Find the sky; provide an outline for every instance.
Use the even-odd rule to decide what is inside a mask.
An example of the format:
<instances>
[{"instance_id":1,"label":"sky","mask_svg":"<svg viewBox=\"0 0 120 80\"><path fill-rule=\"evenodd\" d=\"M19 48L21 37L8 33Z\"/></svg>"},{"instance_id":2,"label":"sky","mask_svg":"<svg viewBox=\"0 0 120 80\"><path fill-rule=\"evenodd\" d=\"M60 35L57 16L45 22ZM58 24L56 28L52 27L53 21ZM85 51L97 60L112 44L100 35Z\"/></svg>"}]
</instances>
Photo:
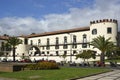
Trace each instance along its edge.
<instances>
[{"instance_id":1,"label":"sky","mask_svg":"<svg viewBox=\"0 0 120 80\"><path fill-rule=\"evenodd\" d=\"M118 24L120 24L120 0L0 0L0 35L6 34L15 36L26 35L33 33L37 33L48 32L52 31L69 29L89 26L90 22L90 21L102 19L116 19L118 20ZM120 28L119 29L120 31Z\"/></svg>"}]
</instances>

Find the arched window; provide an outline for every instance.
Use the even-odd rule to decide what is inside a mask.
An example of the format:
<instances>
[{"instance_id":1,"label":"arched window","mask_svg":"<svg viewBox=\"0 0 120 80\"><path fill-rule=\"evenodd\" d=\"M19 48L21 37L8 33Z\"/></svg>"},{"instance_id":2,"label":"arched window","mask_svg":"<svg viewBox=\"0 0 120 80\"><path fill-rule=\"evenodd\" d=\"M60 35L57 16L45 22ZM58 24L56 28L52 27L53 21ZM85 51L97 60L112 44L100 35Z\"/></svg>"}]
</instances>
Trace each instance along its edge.
<instances>
[{"instance_id":1,"label":"arched window","mask_svg":"<svg viewBox=\"0 0 120 80\"><path fill-rule=\"evenodd\" d=\"M64 40L64 42L63 49L67 49L67 37L65 35Z\"/></svg>"},{"instance_id":2,"label":"arched window","mask_svg":"<svg viewBox=\"0 0 120 80\"><path fill-rule=\"evenodd\" d=\"M3 46L5 45L4 42L1 42L1 49L3 52L5 47Z\"/></svg>"},{"instance_id":3,"label":"arched window","mask_svg":"<svg viewBox=\"0 0 120 80\"><path fill-rule=\"evenodd\" d=\"M67 37L65 35L64 40L65 45L67 42Z\"/></svg>"},{"instance_id":4,"label":"arched window","mask_svg":"<svg viewBox=\"0 0 120 80\"><path fill-rule=\"evenodd\" d=\"M30 40L30 44L33 45L33 40Z\"/></svg>"},{"instance_id":5,"label":"arched window","mask_svg":"<svg viewBox=\"0 0 120 80\"><path fill-rule=\"evenodd\" d=\"M46 48L47 50L50 49L50 40L51 39L47 38L47 44Z\"/></svg>"},{"instance_id":6,"label":"arched window","mask_svg":"<svg viewBox=\"0 0 120 80\"><path fill-rule=\"evenodd\" d=\"M82 48L87 48L87 35L85 34L83 34L83 39Z\"/></svg>"},{"instance_id":7,"label":"arched window","mask_svg":"<svg viewBox=\"0 0 120 80\"><path fill-rule=\"evenodd\" d=\"M77 44L76 35L73 35L73 41L72 48L77 48Z\"/></svg>"},{"instance_id":8,"label":"arched window","mask_svg":"<svg viewBox=\"0 0 120 80\"><path fill-rule=\"evenodd\" d=\"M59 52L57 50L56 52L56 56L59 56Z\"/></svg>"},{"instance_id":9,"label":"arched window","mask_svg":"<svg viewBox=\"0 0 120 80\"><path fill-rule=\"evenodd\" d=\"M93 35L96 35L97 33L97 29L93 29L92 32Z\"/></svg>"},{"instance_id":10,"label":"arched window","mask_svg":"<svg viewBox=\"0 0 120 80\"><path fill-rule=\"evenodd\" d=\"M41 41L42 40L38 39L38 45L40 45Z\"/></svg>"},{"instance_id":11,"label":"arched window","mask_svg":"<svg viewBox=\"0 0 120 80\"><path fill-rule=\"evenodd\" d=\"M56 45L60 44L59 43L59 39L60 38L56 37Z\"/></svg>"},{"instance_id":12,"label":"arched window","mask_svg":"<svg viewBox=\"0 0 120 80\"><path fill-rule=\"evenodd\" d=\"M41 41L42 40L38 39L38 43L41 43Z\"/></svg>"},{"instance_id":13,"label":"arched window","mask_svg":"<svg viewBox=\"0 0 120 80\"><path fill-rule=\"evenodd\" d=\"M76 43L76 35L74 35L73 38L73 43Z\"/></svg>"},{"instance_id":14,"label":"arched window","mask_svg":"<svg viewBox=\"0 0 120 80\"><path fill-rule=\"evenodd\" d=\"M59 49L59 39L60 38L56 37L56 42L55 49Z\"/></svg>"},{"instance_id":15,"label":"arched window","mask_svg":"<svg viewBox=\"0 0 120 80\"><path fill-rule=\"evenodd\" d=\"M50 43L50 39L48 37L47 39L47 45L51 44Z\"/></svg>"},{"instance_id":16,"label":"arched window","mask_svg":"<svg viewBox=\"0 0 120 80\"><path fill-rule=\"evenodd\" d=\"M87 35L85 34L83 34L83 43L86 43L87 41Z\"/></svg>"}]
</instances>

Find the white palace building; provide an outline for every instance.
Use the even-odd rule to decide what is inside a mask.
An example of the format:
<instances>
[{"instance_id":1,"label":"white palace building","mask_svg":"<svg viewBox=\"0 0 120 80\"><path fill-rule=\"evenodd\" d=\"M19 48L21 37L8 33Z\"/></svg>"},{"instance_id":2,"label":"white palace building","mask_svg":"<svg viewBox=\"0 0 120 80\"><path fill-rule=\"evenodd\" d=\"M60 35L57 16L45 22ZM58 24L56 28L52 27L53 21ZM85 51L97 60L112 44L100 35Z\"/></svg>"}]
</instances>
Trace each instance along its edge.
<instances>
[{"instance_id":1,"label":"white palace building","mask_svg":"<svg viewBox=\"0 0 120 80\"><path fill-rule=\"evenodd\" d=\"M75 55L83 51L84 50L94 50L98 56L101 52L100 51L89 44L92 40L94 38L98 37L99 35L104 36L107 40L107 38L111 37L111 41L112 41L116 44L117 44L117 40L116 38L118 35L118 25L117 20L113 19L104 19L102 20L90 21L90 25L87 27L73 28L75 29L62 30L58 31L48 32L37 34L34 33L30 35L24 36L19 36L19 40L20 38L23 42L23 43L17 46L16 49L16 59L18 59L19 60L23 54L30 57L31 59L32 60L37 59L35 60L43 59L54 60L58 62L65 60L61 57L61 55L66 54L67 56L65 59L67 62L70 61L80 62L80 60L82 61L82 59L77 59L76 61L75 57L76 59ZM8 61L9 60L11 59L12 61L12 51L5 51L7 54ZM7 38L8 37L2 36L1 36L0 39L1 47ZM92 60L94 59L90 59L88 60ZM3 59L3 57L0 58ZM96 58L99 59L99 58L100 57Z\"/></svg>"}]
</instances>

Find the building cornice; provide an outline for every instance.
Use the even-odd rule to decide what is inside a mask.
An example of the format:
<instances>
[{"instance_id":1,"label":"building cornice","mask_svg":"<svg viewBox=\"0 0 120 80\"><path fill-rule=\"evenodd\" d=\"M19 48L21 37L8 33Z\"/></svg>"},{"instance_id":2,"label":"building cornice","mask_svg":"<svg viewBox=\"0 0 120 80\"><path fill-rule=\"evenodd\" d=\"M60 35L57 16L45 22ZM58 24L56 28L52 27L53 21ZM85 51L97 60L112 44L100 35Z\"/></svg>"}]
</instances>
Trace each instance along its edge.
<instances>
[{"instance_id":1,"label":"building cornice","mask_svg":"<svg viewBox=\"0 0 120 80\"><path fill-rule=\"evenodd\" d=\"M90 27L84 27L80 28L77 28L64 30L54 31L50 32L46 32L38 34L33 34L25 36L28 38L38 37L43 36L53 35L60 34L69 33L83 31L89 31L90 29Z\"/></svg>"}]
</instances>

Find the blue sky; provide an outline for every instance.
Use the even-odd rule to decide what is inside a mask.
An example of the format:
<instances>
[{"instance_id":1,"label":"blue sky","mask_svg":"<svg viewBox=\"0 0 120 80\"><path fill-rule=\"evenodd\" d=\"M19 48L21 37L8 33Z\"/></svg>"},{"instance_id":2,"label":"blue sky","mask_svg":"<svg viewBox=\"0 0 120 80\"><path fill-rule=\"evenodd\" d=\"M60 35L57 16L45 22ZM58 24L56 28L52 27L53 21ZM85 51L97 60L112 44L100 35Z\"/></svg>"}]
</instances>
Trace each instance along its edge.
<instances>
[{"instance_id":1,"label":"blue sky","mask_svg":"<svg viewBox=\"0 0 120 80\"><path fill-rule=\"evenodd\" d=\"M54 31L59 30L75 28L80 27L89 26L89 22L94 20L105 19L117 19L120 24L120 15L119 17L120 11L120 0L0 0L0 34L19 35L27 35L33 33L37 33Z\"/></svg>"},{"instance_id":2,"label":"blue sky","mask_svg":"<svg viewBox=\"0 0 120 80\"><path fill-rule=\"evenodd\" d=\"M9 16L8 17L14 16L21 17L31 16L34 17L39 18L45 15L54 13L55 14L67 13L69 12L69 8L76 7L74 8L78 8L91 7L89 6L93 5L94 0L0 0L0 10L1 16L0 14L1 19L3 17Z\"/></svg>"}]
</instances>

